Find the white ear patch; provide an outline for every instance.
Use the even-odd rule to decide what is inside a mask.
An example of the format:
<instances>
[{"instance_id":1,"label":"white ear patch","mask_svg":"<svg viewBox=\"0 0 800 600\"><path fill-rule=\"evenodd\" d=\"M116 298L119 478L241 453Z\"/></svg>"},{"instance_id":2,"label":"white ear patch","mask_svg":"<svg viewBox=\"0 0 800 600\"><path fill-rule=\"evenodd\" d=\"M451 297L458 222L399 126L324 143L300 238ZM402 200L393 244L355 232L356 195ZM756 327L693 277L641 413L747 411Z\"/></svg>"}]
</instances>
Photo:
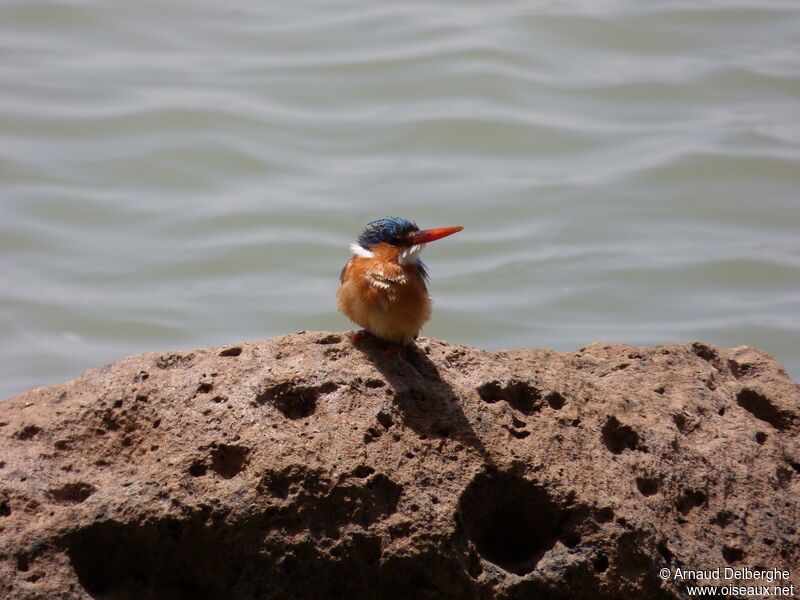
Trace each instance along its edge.
<instances>
[{"instance_id":1,"label":"white ear patch","mask_svg":"<svg viewBox=\"0 0 800 600\"><path fill-rule=\"evenodd\" d=\"M421 253L425 249L425 244L418 244L409 247L400 252L398 259L399 264L405 266L417 262Z\"/></svg>"},{"instance_id":2,"label":"white ear patch","mask_svg":"<svg viewBox=\"0 0 800 600\"><path fill-rule=\"evenodd\" d=\"M374 253L369 250L364 248L357 242L350 243L350 249L352 253L356 256L364 258L372 258L375 256Z\"/></svg>"}]
</instances>

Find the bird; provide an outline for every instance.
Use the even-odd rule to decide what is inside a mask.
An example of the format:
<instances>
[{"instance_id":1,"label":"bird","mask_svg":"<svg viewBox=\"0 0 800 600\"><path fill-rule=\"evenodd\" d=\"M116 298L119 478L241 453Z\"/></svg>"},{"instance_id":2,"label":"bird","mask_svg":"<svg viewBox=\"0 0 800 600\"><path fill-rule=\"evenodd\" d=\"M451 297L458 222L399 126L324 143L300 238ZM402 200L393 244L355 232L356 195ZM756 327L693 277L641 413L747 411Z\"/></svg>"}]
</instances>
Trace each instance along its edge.
<instances>
[{"instance_id":1,"label":"bird","mask_svg":"<svg viewBox=\"0 0 800 600\"><path fill-rule=\"evenodd\" d=\"M353 255L341 271L337 300L339 310L351 320L362 327L366 333L391 343L396 351L402 354L402 348L416 338L423 325L431 316L432 302L427 289L428 272L419 257L426 244L461 231L463 227L443 227L420 230L413 221L395 217L388 217L371 221L350 248ZM353 343L365 336L365 332L353 336Z\"/></svg>"}]
</instances>

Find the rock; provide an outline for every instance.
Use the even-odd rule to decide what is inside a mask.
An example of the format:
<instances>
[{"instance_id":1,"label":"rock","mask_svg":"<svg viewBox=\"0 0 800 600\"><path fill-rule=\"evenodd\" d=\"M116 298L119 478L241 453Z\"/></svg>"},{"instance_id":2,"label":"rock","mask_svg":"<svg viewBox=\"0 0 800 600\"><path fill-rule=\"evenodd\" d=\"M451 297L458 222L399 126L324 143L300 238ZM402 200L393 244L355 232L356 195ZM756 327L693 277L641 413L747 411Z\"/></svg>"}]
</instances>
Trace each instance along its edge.
<instances>
[{"instance_id":1,"label":"rock","mask_svg":"<svg viewBox=\"0 0 800 600\"><path fill-rule=\"evenodd\" d=\"M383 598L387 599L686 598L688 581L675 577L677 570L722 570L710 585L763 585L765 580L724 579L724 569L790 571L789 577L768 583L800 587L800 413L800 389L769 355L749 347L725 349L701 343L651 348L595 344L571 353L524 349L487 352L423 337L405 357L385 355L376 339L355 345L342 333L303 332L257 343L124 358L58 386L35 389L0 404L0 596L5 599L102 598L118 600Z\"/></svg>"}]
</instances>

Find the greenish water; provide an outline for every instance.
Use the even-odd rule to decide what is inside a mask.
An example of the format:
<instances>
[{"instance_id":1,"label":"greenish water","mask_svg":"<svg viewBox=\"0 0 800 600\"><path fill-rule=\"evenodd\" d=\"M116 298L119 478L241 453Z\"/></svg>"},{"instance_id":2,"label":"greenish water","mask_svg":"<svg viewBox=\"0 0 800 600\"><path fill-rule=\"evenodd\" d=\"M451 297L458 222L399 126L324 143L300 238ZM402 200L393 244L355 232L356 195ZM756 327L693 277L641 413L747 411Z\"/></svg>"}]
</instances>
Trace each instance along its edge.
<instances>
[{"instance_id":1,"label":"greenish water","mask_svg":"<svg viewBox=\"0 0 800 600\"><path fill-rule=\"evenodd\" d=\"M368 220L390 214L415 219L422 227L464 225L466 230L426 249L436 310L423 334L489 349L518 346L571 350L594 341L653 344L701 339L724 346L755 345L775 355L797 380L800 372L800 3L763 0L724 2L398 2L226 3L174 0L137 2L7 0L0 5L3 32L0 68L0 253L0 397L71 378L83 370L131 353L234 343L305 329L347 330L352 326L335 309L334 295L349 243Z\"/></svg>"}]
</instances>

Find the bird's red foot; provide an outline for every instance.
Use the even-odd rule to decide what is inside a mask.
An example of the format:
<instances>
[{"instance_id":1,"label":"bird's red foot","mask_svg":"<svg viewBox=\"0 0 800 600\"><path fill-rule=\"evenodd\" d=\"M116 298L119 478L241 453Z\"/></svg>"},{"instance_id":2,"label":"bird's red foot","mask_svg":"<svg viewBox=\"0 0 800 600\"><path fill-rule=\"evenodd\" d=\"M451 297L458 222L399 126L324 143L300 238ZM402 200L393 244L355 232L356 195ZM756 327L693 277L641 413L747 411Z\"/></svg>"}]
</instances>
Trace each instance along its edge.
<instances>
[{"instance_id":1,"label":"bird's red foot","mask_svg":"<svg viewBox=\"0 0 800 600\"><path fill-rule=\"evenodd\" d=\"M383 356L388 356L397 355L404 359L407 358L405 354L405 346L398 344L396 345L392 345L387 348L383 351Z\"/></svg>"},{"instance_id":2,"label":"bird's red foot","mask_svg":"<svg viewBox=\"0 0 800 600\"><path fill-rule=\"evenodd\" d=\"M356 343L361 340L365 339L370 335L365 331L359 331L351 336L351 343L355 344Z\"/></svg>"}]
</instances>

